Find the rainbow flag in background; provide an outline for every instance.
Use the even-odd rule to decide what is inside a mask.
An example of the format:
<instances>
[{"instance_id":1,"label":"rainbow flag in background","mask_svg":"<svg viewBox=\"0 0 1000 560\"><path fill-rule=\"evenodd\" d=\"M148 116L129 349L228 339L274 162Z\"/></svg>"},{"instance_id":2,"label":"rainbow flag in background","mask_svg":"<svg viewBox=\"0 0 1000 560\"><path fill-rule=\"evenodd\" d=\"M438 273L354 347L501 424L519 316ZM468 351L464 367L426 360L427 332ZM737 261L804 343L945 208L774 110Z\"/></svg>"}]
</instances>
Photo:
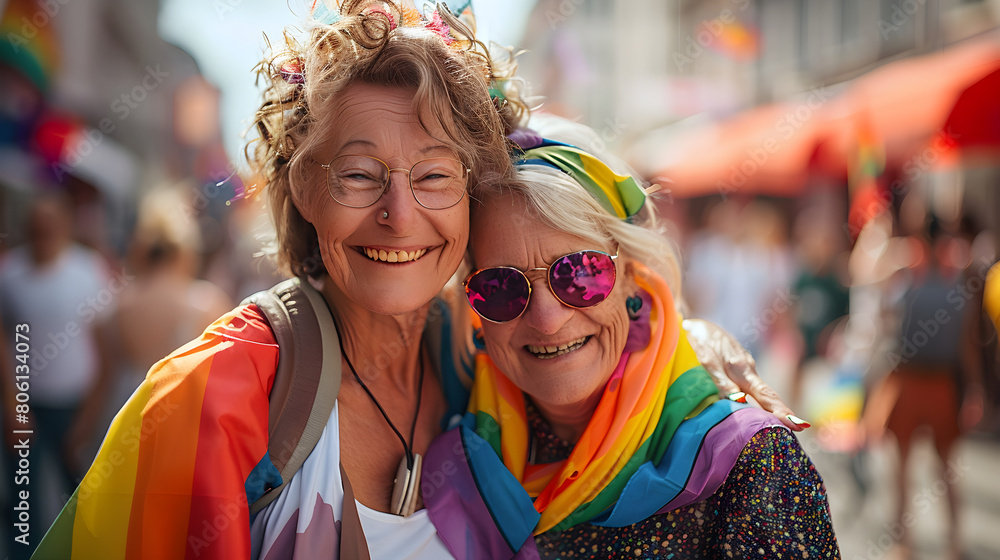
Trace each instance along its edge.
<instances>
[{"instance_id":1,"label":"rainbow flag in background","mask_svg":"<svg viewBox=\"0 0 1000 560\"><path fill-rule=\"evenodd\" d=\"M848 166L848 189L851 200L848 221L851 234L855 238L869 220L882 214L887 208L887 198L890 194L881 190L881 178L886 166L886 156L884 143L868 118L860 118L856 130L856 151Z\"/></svg>"},{"instance_id":2,"label":"rainbow flag in background","mask_svg":"<svg viewBox=\"0 0 1000 560\"><path fill-rule=\"evenodd\" d=\"M866 118L860 118L856 128L856 152L849 168L849 180L852 188L863 188L880 177L885 170L886 158L884 143L878 134L873 124Z\"/></svg>"},{"instance_id":3,"label":"rainbow flag in background","mask_svg":"<svg viewBox=\"0 0 1000 560\"><path fill-rule=\"evenodd\" d=\"M754 58L758 55L759 47L759 33L752 27L748 26L737 20L725 22L719 19L703 22L699 27L699 34L708 33L712 35L713 39L708 46L714 51L734 59L746 61Z\"/></svg>"},{"instance_id":4,"label":"rainbow flag in background","mask_svg":"<svg viewBox=\"0 0 1000 560\"><path fill-rule=\"evenodd\" d=\"M0 63L4 63L20 71L43 93L47 92L51 81L57 71L59 63L59 51L58 38L51 20L53 16L46 12L39 0L9 0L0 20Z\"/></svg>"},{"instance_id":5,"label":"rainbow flag in background","mask_svg":"<svg viewBox=\"0 0 1000 560\"><path fill-rule=\"evenodd\" d=\"M254 307L242 306L219 319L197 338L153 366L145 380L115 418L89 471L32 556L40 560L199 559L249 558L250 552L248 500L256 500L269 480L251 484L247 478L259 463L268 462L268 396L277 366L278 348L268 325Z\"/></svg>"}]
</instances>

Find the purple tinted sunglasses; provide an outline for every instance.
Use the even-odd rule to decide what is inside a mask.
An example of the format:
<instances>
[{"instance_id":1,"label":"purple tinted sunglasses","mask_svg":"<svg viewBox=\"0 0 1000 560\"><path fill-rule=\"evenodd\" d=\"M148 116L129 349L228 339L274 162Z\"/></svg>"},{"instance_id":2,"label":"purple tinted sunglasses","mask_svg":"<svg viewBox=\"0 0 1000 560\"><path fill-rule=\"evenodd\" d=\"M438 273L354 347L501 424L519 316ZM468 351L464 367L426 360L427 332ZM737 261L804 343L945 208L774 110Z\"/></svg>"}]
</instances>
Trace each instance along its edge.
<instances>
[{"instance_id":1,"label":"purple tinted sunglasses","mask_svg":"<svg viewBox=\"0 0 1000 560\"><path fill-rule=\"evenodd\" d=\"M553 295L565 305L578 309L592 307L604 301L610 294L616 282L616 270L614 262L618 257L617 251L614 257L602 251L584 250L559 257L548 267L534 268L524 272L514 267L503 266L480 269L471 274L464 283L470 305L482 318L495 323L504 323L518 318L527 307L531 293L531 284L525 273L535 270L547 270L548 285Z\"/></svg>"}]
</instances>

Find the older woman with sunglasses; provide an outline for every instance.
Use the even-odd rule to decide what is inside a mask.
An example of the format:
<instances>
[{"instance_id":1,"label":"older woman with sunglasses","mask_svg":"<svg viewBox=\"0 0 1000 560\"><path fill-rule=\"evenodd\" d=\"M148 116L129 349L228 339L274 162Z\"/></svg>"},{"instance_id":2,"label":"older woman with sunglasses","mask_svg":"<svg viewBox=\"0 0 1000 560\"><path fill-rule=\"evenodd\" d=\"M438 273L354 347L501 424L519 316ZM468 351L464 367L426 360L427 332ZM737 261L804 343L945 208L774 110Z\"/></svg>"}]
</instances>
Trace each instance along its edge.
<instances>
[{"instance_id":1,"label":"older woman with sunglasses","mask_svg":"<svg viewBox=\"0 0 1000 560\"><path fill-rule=\"evenodd\" d=\"M471 402L461 426L438 437L425 460L424 499L441 536L456 558L839 558L822 480L788 428L771 413L719 397L715 385L692 351L676 308L680 274L669 243L652 228L652 206L643 204L646 195L631 175L617 173L591 152L519 131L521 150L517 182L480 195L473 206L470 251L477 269L465 282L469 303L482 320L483 353L477 356ZM564 133L573 126L546 121L549 128ZM589 137L574 131L578 145Z\"/></svg>"}]
</instances>

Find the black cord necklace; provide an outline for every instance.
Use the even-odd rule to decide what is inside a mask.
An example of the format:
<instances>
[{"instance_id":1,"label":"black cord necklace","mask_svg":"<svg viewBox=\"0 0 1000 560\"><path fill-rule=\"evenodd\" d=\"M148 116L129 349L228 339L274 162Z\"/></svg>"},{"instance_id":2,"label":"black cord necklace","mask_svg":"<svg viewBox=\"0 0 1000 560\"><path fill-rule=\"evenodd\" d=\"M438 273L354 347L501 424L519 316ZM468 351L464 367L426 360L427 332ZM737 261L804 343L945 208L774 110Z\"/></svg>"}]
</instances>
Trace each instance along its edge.
<instances>
[{"instance_id":1,"label":"black cord necklace","mask_svg":"<svg viewBox=\"0 0 1000 560\"><path fill-rule=\"evenodd\" d=\"M338 338L341 354L355 378L378 409L389 426L399 439L404 449L404 456L399 466L394 484L394 489L390 505L393 514L407 516L413 513L416 509L422 462L422 457L418 454L414 453L411 447L414 443L415 429L419 416L421 406L424 377L424 371L423 350L422 345L418 357L420 371L416 411L411 425L410 444L408 444L371 391L361 379L346 352L338 328Z\"/></svg>"}]
</instances>

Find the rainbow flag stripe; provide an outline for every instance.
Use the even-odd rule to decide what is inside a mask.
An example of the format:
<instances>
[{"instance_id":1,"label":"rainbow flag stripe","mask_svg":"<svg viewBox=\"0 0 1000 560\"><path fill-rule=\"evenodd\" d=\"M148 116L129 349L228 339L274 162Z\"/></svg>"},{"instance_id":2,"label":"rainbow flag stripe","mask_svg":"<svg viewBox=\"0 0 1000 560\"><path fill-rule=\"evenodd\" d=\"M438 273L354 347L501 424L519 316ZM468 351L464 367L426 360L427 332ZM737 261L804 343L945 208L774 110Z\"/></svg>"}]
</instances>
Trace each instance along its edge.
<instances>
[{"instance_id":1,"label":"rainbow flag stripe","mask_svg":"<svg viewBox=\"0 0 1000 560\"><path fill-rule=\"evenodd\" d=\"M267 459L268 396L277 366L278 347L267 324L254 306L243 306L218 319L201 336L154 365L148 375L115 418L89 471L35 552L33 559L197 559L249 558L250 552L248 497L255 500L262 490L246 483L254 468Z\"/></svg>"},{"instance_id":2,"label":"rainbow flag stripe","mask_svg":"<svg viewBox=\"0 0 1000 560\"><path fill-rule=\"evenodd\" d=\"M37 0L9 0L0 20L0 61L20 70L40 91L47 92L51 81L58 69L60 57L58 39L55 28L52 22L51 6L47 7Z\"/></svg>"}]
</instances>

